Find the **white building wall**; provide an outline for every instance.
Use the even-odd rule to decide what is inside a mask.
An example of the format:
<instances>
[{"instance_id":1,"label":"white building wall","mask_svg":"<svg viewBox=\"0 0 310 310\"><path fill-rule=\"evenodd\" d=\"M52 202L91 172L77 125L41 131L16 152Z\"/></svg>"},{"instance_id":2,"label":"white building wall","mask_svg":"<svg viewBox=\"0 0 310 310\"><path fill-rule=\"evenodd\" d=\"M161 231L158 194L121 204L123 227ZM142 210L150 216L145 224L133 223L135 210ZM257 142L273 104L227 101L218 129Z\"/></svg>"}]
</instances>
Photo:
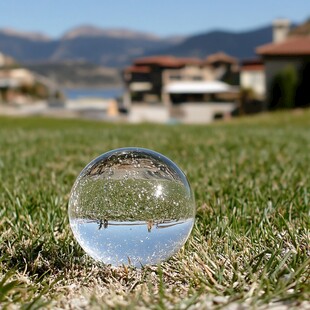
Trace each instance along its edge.
<instances>
[{"instance_id":1,"label":"white building wall","mask_svg":"<svg viewBox=\"0 0 310 310\"><path fill-rule=\"evenodd\" d=\"M235 103L184 103L177 106L168 107L164 106L156 105L152 106L150 105L132 105L128 117L128 121L134 123L148 122L157 123L166 123L172 120L182 123L189 124L205 124L210 123L215 120L215 116L229 117L236 106ZM171 113L175 115L172 118Z\"/></svg>"},{"instance_id":2,"label":"white building wall","mask_svg":"<svg viewBox=\"0 0 310 310\"><path fill-rule=\"evenodd\" d=\"M193 124L205 124L210 123L214 120L216 115L220 115L224 117L229 117L236 106L234 103L215 103L209 102L211 103L184 103L176 107L178 111L179 116L174 118L182 123Z\"/></svg>"},{"instance_id":3,"label":"white building wall","mask_svg":"<svg viewBox=\"0 0 310 310\"><path fill-rule=\"evenodd\" d=\"M129 122L135 123L146 122L161 123L165 123L169 121L170 117L169 113L169 109L167 106L163 105L147 105L133 104L130 109L128 117Z\"/></svg>"},{"instance_id":4,"label":"white building wall","mask_svg":"<svg viewBox=\"0 0 310 310\"><path fill-rule=\"evenodd\" d=\"M260 97L264 97L266 93L266 88L265 73L264 71L256 70L252 70L246 71L246 70L241 72L240 77L240 84L241 88L250 88L254 91L256 95Z\"/></svg>"}]
</instances>

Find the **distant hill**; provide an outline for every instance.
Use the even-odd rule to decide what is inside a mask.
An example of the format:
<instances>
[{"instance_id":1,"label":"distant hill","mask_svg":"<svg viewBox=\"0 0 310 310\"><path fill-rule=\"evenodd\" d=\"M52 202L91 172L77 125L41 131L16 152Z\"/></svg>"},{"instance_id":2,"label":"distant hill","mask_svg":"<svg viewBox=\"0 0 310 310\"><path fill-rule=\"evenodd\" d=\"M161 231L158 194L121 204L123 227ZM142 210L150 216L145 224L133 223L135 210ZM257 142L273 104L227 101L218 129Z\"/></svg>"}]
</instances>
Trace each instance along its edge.
<instances>
[{"instance_id":1,"label":"distant hill","mask_svg":"<svg viewBox=\"0 0 310 310\"><path fill-rule=\"evenodd\" d=\"M82 87L92 88L109 87L120 87L122 83L120 74L119 70L112 68L106 68L99 65L83 62L74 61L76 62L48 63L43 63L27 65L27 68L43 76L46 76L57 84L67 88Z\"/></svg>"},{"instance_id":2,"label":"distant hill","mask_svg":"<svg viewBox=\"0 0 310 310\"><path fill-rule=\"evenodd\" d=\"M62 39L73 39L81 37L99 37L103 36L112 38L133 39L140 39L153 40L157 41L162 39L154 34L152 34L124 29L106 29L98 27L91 25L81 25L70 30L65 33L62 37Z\"/></svg>"},{"instance_id":3,"label":"distant hill","mask_svg":"<svg viewBox=\"0 0 310 310\"><path fill-rule=\"evenodd\" d=\"M253 30L241 32L220 31L213 31L196 35L189 37L179 44L175 45L175 46L163 49L159 49L154 53L159 54L166 54L185 57L195 57L204 58L209 55L217 52L222 51L239 59L243 59L255 57L255 48L258 46L272 41L272 26L267 26Z\"/></svg>"},{"instance_id":4,"label":"distant hill","mask_svg":"<svg viewBox=\"0 0 310 310\"><path fill-rule=\"evenodd\" d=\"M0 30L0 51L15 58L18 62L26 64L76 62L76 61L96 64L106 67L121 68L128 64L135 58L148 55L163 54L167 54L176 56L204 58L209 55L217 52L222 51L241 60L243 59L255 57L255 51L256 47L272 41L272 25L251 30L239 32L235 32L220 30L202 33L185 38L181 37L177 38L162 38L155 35L151 34L123 29L104 29L89 25L84 25L72 29L68 31L59 39L52 39L42 34L36 33L24 33L14 30L6 29Z\"/></svg>"},{"instance_id":5,"label":"distant hill","mask_svg":"<svg viewBox=\"0 0 310 310\"><path fill-rule=\"evenodd\" d=\"M56 41L50 40L46 40L44 41L26 37L6 32L0 30L0 52L1 52L12 57L17 61L21 63L29 61L45 61L51 57L58 44Z\"/></svg>"},{"instance_id":6,"label":"distant hill","mask_svg":"<svg viewBox=\"0 0 310 310\"><path fill-rule=\"evenodd\" d=\"M40 34L36 34L24 33L9 29L0 29L0 51L11 56L21 63L30 63L51 61L55 62L72 61L84 61L111 67L121 67L127 64L134 58L143 55L149 51L155 49L162 49L170 47L177 42L174 38L163 39L151 34L144 33L121 29L103 29L92 26L82 26L73 29L67 32L59 39L51 39Z\"/></svg>"},{"instance_id":7,"label":"distant hill","mask_svg":"<svg viewBox=\"0 0 310 310\"><path fill-rule=\"evenodd\" d=\"M310 34L310 17L307 21L302 24L297 26L293 28L289 34L289 36L309 36Z\"/></svg>"}]
</instances>

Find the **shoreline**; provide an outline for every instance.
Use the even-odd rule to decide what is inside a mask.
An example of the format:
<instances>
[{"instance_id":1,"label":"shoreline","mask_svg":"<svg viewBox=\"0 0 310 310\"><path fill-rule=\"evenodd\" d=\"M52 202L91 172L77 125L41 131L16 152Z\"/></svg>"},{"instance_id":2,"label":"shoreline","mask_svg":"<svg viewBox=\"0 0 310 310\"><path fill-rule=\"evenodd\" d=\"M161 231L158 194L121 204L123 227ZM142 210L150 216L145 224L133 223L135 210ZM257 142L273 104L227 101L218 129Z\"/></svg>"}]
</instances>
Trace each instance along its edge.
<instances>
[{"instance_id":1,"label":"shoreline","mask_svg":"<svg viewBox=\"0 0 310 310\"><path fill-rule=\"evenodd\" d=\"M117 89L123 89L124 87L125 86L121 84L117 85L111 85L105 84L107 85L99 86L82 85L66 86L61 87L62 90L100 90Z\"/></svg>"}]
</instances>

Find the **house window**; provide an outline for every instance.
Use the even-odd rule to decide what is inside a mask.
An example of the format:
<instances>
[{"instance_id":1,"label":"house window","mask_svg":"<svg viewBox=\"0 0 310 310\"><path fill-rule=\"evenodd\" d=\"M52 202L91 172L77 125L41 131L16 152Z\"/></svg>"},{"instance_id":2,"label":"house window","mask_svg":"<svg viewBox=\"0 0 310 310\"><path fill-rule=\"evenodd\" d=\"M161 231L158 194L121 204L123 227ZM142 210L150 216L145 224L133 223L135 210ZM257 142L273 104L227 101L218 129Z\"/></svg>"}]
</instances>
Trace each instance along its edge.
<instances>
[{"instance_id":1,"label":"house window","mask_svg":"<svg viewBox=\"0 0 310 310\"><path fill-rule=\"evenodd\" d=\"M201 81L202 80L202 76L198 75L197 76L193 76L192 79L192 80L197 81Z\"/></svg>"},{"instance_id":2,"label":"house window","mask_svg":"<svg viewBox=\"0 0 310 310\"><path fill-rule=\"evenodd\" d=\"M170 80L181 80L181 75L170 75Z\"/></svg>"}]
</instances>

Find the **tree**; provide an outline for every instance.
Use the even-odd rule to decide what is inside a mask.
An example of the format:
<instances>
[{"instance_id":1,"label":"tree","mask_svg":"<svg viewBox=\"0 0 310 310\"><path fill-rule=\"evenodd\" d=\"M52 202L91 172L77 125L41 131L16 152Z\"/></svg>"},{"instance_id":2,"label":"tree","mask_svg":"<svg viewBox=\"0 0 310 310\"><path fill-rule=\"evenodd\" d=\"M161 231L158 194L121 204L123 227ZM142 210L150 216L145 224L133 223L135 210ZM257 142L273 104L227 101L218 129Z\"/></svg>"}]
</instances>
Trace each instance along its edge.
<instances>
[{"instance_id":1,"label":"tree","mask_svg":"<svg viewBox=\"0 0 310 310\"><path fill-rule=\"evenodd\" d=\"M310 104L310 89L309 85L310 81L310 60L309 62L305 62L301 68L300 77L300 81L297 88L296 95L296 106L302 107L309 106Z\"/></svg>"},{"instance_id":2,"label":"tree","mask_svg":"<svg viewBox=\"0 0 310 310\"><path fill-rule=\"evenodd\" d=\"M272 82L270 98L271 98L270 103L270 109L286 109L295 107L295 100L298 78L297 73L295 67L291 65L289 65L275 75L273 82Z\"/></svg>"}]
</instances>

